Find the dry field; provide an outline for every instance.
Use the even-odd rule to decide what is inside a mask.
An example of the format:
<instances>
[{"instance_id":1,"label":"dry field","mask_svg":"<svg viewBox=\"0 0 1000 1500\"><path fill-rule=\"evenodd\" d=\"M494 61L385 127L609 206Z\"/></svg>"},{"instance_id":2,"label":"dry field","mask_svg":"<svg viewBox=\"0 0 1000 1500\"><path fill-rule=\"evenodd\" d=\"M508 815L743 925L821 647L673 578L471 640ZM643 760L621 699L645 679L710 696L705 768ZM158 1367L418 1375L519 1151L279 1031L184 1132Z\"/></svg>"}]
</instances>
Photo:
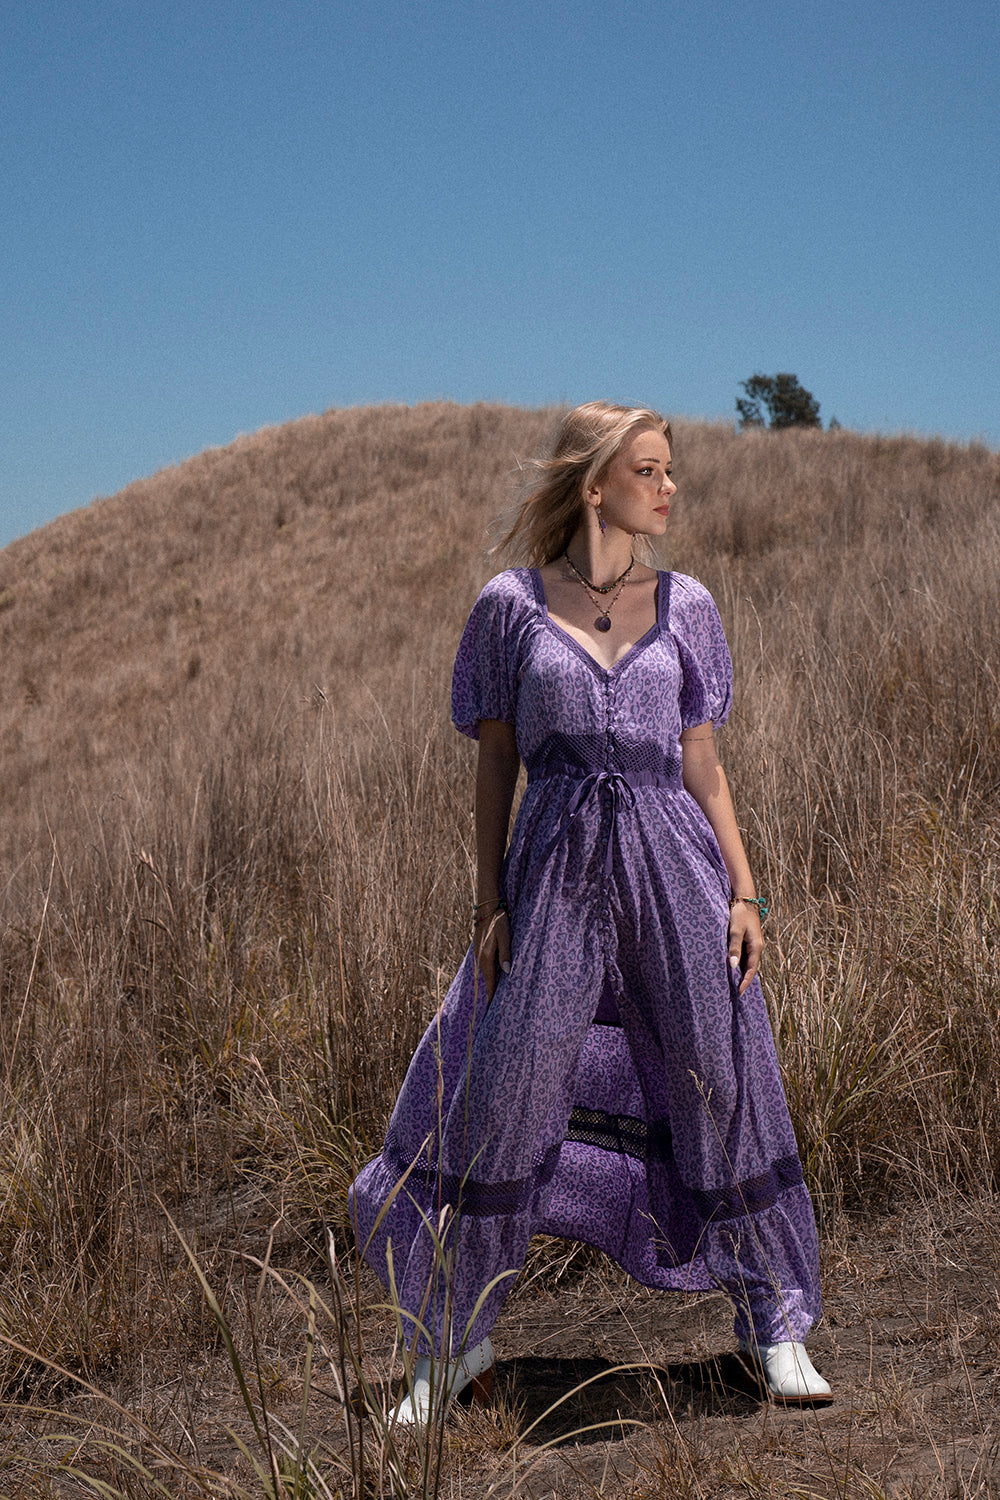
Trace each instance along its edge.
<instances>
[{"instance_id":1,"label":"dry field","mask_svg":"<svg viewBox=\"0 0 1000 1500\"><path fill-rule=\"evenodd\" d=\"M468 941L472 750L447 725L450 662L465 613L490 570L483 530L552 426L552 413L436 404L334 412L240 439L63 519L0 552L0 1067L0 1496L20 1497L597 1496L1000 1497L1000 685L1000 457L982 446L808 431L736 435L725 426L676 423L677 500L663 561L700 577L716 594L733 648L739 698L723 747L759 877L775 898L765 978L799 1141L821 1213L827 1313L814 1347L840 1398L831 1408L795 1414L764 1407L737 1367L725 1299L651 1296L591 1252L539 1241L498 1328L497 1400L488 1413L459 1411L420 1445L352 1419L342 1397L360 1384L377 1399L392 1370L393 1312L351 1253L344 1192L356 1165L376 1148L405 1063Z\"/></svg>"}]
</instances>

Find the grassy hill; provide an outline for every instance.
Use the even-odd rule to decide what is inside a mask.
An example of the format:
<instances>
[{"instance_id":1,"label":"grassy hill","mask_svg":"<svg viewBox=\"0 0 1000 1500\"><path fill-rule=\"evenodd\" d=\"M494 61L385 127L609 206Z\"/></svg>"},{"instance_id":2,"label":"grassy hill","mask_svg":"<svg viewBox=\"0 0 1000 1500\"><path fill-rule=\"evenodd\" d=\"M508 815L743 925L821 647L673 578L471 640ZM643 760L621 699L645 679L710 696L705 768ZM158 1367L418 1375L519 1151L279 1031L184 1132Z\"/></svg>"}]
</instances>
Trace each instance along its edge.
<instances>
[{"instance_id":1,"label":"grassy hill","mask_svg":"<svg viewBox=\"0 0 1000 1500\"><path fill-rule=\"evenodd\" d=\"M0 552L0 850L4 871L0 915L0 1246L7 1272L0 1313L14 1445L34 1496L47 1459L25 1401L70 1402L80 1376L144 1413L150 1387L205 1359L215 1337L198 1287L164 1215L169 1209L214 1282L232 1283L234 1243L319 1275L324 1221L346 1254L344 1190L356 1163L377 1145L406 1061L469 939L471 750L448 726L448 678L459 631L478 589L497 565L485 555L486 525L513 496L520 465L544 445L553 413L436 404L331 412L239 439L57 521ZM682 421L675 425L676 500L663 560L702 579L716 594L734 652L738 704L722 746L760 881L776 898L766 976L795 1124L830 1246L843 1245L850 1214L996 1188L1000 1161L1000 841L995 818L1000 776L1000 457L983 446L823 432L748 433ZM275 1359L288 1361L287 1305L273 1288L258 1306ZM247 1305L233 1315L237 1346L260 1373L260 1332ZM564 1262L539 1251L536 1285L555 1287ZM577 1256L581 1285L608 1285Z\"/></svg>"},{"instance_id":2,"label":"grassy hill","mask_svg":"<svg viewBox=\"0 0 1000 1500\"><path fill-rule=\"evenodd\" d=\"M443 659L474 587L484 577L483 529L519 453L535 445L548 422L538 414L497 409L430 406L333 412L255 434L131 486L121 494L66 516L0 552L2 726L5 811L57 795L67 783L101 786L109 766L156 752L171 721L219 728L236 706L292 704L319 686L344 707L371 693L390 696L414 672Z\"/></svg>"},{"instance_id":3,"label":"grassy hill","mask_svg":"<svg viewBox=\"0 0 1000 1500\"><path fill-rule=\"evenodd\" d=\"M319 691L349 718L374 698L389 714L399 712L420 672L445 672L469 602L489 572L485 526L512 496L518 465L544 444L552 419L548 413L439 404L336 411L260 432L134 484L118 495L70 514L0 551L0 739L5 769L0 802L6 828L75 786L101 788L160 747L171 723L195 724L205 745L234 710L287 711ZM953 595L945 610L961 609L970 640L989 630L993 595L979 586L997 524L998 460L985 448L812 432L736 435L728 427L680 423L676 456L681 487L666 556L719 591L723 610L738 597L773 615L782 636L782 608L836 619L837 646L875 645L891 683L899 673L890 658L903 650L907 693L936 698L949 664L927 658L941 645L929 596ZM913 597L923 587L928 620Z\"/></svg>"}]
</instances>

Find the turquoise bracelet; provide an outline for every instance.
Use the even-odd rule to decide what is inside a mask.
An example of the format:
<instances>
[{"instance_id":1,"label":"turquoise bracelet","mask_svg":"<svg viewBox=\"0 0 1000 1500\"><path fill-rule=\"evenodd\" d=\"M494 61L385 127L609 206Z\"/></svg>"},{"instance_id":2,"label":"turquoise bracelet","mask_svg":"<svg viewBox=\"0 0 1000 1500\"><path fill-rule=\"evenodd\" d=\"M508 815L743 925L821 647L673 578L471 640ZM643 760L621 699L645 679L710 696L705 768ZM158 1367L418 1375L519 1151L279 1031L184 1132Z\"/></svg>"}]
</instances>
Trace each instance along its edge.
<instances>
[{"instance_id":1,"label":"turquoise bracelet","mask_svg":"<svg viewBox=\"0 0 1000 1500\"><path fill-rule=\"evenodd\" d=\"M500 899L486 901L474 904L473 909L474 921L478 923L488 920L498 913L508 914L509 910L506 900ZM480 911L487 906L493 909L485 916L480 916Z\"/></svg>"},{"instance_id":2,"label":"turquoise bracelet","mask_svg":"<svg viewBox=\"0 0 1000 1500\"><path fill-rule=\"evenodd\" d=\"M730 904L731 907L737 904L747 904L756 908L761 924L767 918L770 908L768 901L764 898L759 896L749 897L740 897L732 896Z\"/></svg>"}]
</instances>

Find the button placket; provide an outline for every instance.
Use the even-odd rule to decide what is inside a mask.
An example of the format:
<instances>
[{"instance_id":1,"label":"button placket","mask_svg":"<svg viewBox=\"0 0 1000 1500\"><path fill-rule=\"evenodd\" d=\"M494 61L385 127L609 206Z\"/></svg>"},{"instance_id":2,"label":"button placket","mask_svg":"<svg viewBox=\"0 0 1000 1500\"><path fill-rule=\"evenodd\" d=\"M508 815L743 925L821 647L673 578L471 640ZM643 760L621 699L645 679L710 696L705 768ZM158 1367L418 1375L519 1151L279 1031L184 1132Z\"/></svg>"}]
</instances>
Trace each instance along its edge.
<instances>
[{"instance_id":1,"label":"button placket","mask_svg":"<svg viewBox=\"0 0 1000 1500\"><path fill-rule=\"evenodd\" d=\"M611 897L612 871L608 870L602 874L601 888L600 923L605 975L616 966L614 955L615 945L615 927ZM615 681L609 678L605 682L605 730L604 769L609 772L614 769L613 753L617 707ZM608 837L612 839L615 814L614 806L612 801L603 814L613 821ZM615 793L612 788L610 798L614 799Z\"/></svg>"}]
</instances>

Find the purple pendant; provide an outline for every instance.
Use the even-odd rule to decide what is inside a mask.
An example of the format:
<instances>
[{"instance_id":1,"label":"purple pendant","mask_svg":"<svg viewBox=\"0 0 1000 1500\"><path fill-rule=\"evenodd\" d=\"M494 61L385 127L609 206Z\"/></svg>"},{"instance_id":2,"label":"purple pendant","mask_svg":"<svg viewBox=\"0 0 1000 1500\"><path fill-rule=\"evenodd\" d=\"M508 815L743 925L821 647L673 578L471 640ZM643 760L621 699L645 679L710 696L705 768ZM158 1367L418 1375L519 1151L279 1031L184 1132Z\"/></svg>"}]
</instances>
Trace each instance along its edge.
<instances>
[{"instance_id":1,"label":"purple pendant","mask_svg":"<svg viewBox=\"0 0 1000 1500\"><path fill-rule=\"evenodd\" d=\"M611 627L611 621L609 616L603 615L594 622L595 628L603 632L607 632Z\"/></svg>"}]
</instances>

